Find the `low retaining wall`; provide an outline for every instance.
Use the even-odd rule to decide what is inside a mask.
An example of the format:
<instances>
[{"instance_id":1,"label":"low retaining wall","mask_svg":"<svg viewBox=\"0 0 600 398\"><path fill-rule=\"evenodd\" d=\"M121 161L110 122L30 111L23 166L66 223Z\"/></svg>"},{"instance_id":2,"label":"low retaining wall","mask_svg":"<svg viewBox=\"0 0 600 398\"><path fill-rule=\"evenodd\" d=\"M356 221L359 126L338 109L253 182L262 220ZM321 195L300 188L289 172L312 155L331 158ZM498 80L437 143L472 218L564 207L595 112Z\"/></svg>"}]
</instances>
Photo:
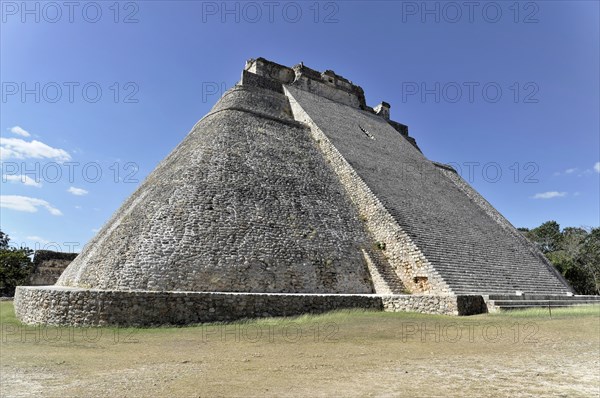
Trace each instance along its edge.
<instances>
[{"instance_id":1,"label":"low retaining wall","mask_svg":"<svg viewBox=\"0 0 600 398\"><path fill-rule=\"evenodd\" d=\"M171 324L187 324L236 320L250 318L299 315L309 313L321 313L333 310L357 308L390 311L411 311L455 315L469 315L464 303L478 303L482 296L420 296L398 295L394 296L329 294L240 293L220 292L169 292L98 290L50 286L36 287L20 287L16 289L14 305L17 318L27 324L90 326L116 325L123 326L141 326Z\"/></svg>"},{"instance_id":2,"label":"low retaining wall","mask_svg":"<svg viewBox=\"0 0 600 398\"><path fill-rule=\"evenodd\" d=\"M383 310L389 312L415 312L431 314L458 315L473 315L487 312L487 306L482 296L472 295L448 296L422 295L395 295L391 296L381 296Z\"/></svg>"}]
</instances>

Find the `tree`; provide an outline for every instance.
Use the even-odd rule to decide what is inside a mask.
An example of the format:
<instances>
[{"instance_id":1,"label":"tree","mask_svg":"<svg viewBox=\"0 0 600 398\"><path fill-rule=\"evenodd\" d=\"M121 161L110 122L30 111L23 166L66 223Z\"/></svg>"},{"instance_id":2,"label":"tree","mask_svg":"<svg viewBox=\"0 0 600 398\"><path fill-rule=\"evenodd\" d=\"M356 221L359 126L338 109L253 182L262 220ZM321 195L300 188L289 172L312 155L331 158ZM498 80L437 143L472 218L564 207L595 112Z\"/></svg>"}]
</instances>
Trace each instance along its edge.
<instances>
[{"instance_id":1,"label":"tree","mask_svg":"<svg viewBox=\"0 0 600 398\"><path fill-rule=\"evenodd\" d=\"M558 250L559 250L562 238L559 224L555 221L548 221L538 227L533 229L526 233L527 237L538 246L538 247L544 254Z\"/></svg>"},{"instance_id":2,"label":"tree","mask_svg":"<svg viewBox=\"0 0 600 398\"><path fill-rule=\"evenodd\" d=\"M8 244L10 239L9 239L8 235L4 233L0 230L0 250L7 249L8 249Z\"/></svg>"},{"instance_id":3,"label":"tree","mask_svg":"<svg viewBox=\"0 0 600 398\"><path fill-rule=\"evenodd\" d=\"M26 247L18 248L10 248L9 243L10 239L8 235L0 231L0 296L13 296L15 291L16 286L26 284L32 269L32 263L30 257L33 251Z\"/></svg>"},{"instance_id":4,"label":"tree","mask_svg":"<svg viewBox=\"0 0 600 398\"><path fill-rule=\"evenodd\" d=\"M571 285L578 294L600 294L600 228L592 229L589 233L585 228L567 227L560 231L560 225L554 221L549 221L531 230L524 228L518 229L539 248Z\"/></svg>"},{"instance_id":5,"label":"tree","mask_svg":"<svg viewBox=\"0 0 600 398\"><path fill-rule=\"evenodd\" d=\"M579 259L583 268L590 276L590 290L594 290L588 294L600 294L600 228L594 228L584 239L580 252Z\"/></svg>"},{"instance_id":6,"label":"tree","mask_svg":"<svg viewBox=\"0 0 600 398\"><path fill-rule=\"evenodd\" d=\"M562 237L560 245L561 250L564 250L570 257L574 258L578 258L580 255L581 249L584 241L588 235L588 231L582 228L570 227L565 227L562 232Z\"/></svg>"}]
</instances>

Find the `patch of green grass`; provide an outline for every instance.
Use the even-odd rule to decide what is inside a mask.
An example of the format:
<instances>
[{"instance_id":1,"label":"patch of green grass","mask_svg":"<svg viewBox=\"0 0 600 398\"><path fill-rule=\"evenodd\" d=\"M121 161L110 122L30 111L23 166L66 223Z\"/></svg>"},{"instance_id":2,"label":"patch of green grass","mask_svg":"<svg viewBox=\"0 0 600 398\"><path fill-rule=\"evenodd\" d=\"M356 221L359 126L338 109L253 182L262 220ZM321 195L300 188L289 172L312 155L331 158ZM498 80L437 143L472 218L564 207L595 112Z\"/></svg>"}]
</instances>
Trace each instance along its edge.
<instances>
[{"instance_id":1,"label":"patch of green grass","mask_svg":"<svg viewBox=\"0 0 600 398\"><path fill-rule=\"evenodd\" d=\"M288 324L293 323L299 326L318 323L322 324L329 323L342 323L363 322L365 318L375 322L381 318L389 319L424 320L453 319L454 317L443 315L436 315L407 312L399 312L395 313L366 309L342 309L319 314L305 314L296 316L282 317L270 317L251 319L243 319L232 322L213 322L201 324L195 324L179 326L162 326L137 328L151 332L168 332L173 330L188 329L226 325L233 327L237 325L245 326L249 325L263 327L276 327Z\"/></svg>"},{"instance_id":2,"label":"patch of green grass","mask_svg":"<svg viewBox=\"0 0 600 398\"><path fill-rule=\"evenodd\" d=\"M16 318L14 310L13 301L2 301L0 304L0 324L17 325L21 324Z\"/></svg>"}]
</instances>

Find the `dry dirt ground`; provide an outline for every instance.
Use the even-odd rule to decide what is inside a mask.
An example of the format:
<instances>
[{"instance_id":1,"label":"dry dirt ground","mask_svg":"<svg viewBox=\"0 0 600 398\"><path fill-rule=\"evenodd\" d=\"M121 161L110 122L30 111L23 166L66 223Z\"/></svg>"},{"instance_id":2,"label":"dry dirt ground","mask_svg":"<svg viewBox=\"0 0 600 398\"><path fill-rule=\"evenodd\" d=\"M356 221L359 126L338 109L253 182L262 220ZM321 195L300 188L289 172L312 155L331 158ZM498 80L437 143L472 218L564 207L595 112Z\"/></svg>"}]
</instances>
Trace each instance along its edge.
<instances>
[{"instance_id":1,"label":"dry dirt ground","mask_svg":"<svg viewBox=\"0 0 600 398\"><path fill-rule=\"evenodd\" d=\"M25 327L15 320L11 301L0 304L2 336L0 347L0 392L2 397L158 397L279 396L306 397L400 396L413 397L524 397L528 396L585 397L600 397L600 306L552 311L552 318L544 311L459 317L355 311L344 311L317 316L271 319L224 325L209 325L179 328L129 329Z\"/></svg>"}]
</instances>

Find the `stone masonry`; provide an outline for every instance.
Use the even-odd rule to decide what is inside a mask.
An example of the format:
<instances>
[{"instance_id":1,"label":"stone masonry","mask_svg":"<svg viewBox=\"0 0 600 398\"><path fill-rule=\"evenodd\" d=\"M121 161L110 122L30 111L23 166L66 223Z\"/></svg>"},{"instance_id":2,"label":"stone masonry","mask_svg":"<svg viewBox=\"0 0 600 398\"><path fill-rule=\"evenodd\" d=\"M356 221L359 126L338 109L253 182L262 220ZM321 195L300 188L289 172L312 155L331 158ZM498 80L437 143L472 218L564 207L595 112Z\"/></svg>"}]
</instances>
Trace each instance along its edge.
<instances>
[{"instance_id":1,"label":"stone masonry","mask_svg":"<svg viewBox=\"0 0 600 398\"><path fill-rule=\"evenodd\" d=\"M481 296L382 295L309 294L255 293L199 292L122 291L52 287L45 289L34 287L19 287L21 293L14 298L17 316L25 323L82 326L95 326L118 325L123 326L178 325L196 323L233 321L241 319L274 316L292 316L309 313L320 313L333 310L358 308L391 312L409 311L434 314L467 315L485 312L485 304Z\"/></svg>"},{"instance_id":2,"label":"stone masonry","mask_svg":"<svg viewBox=\"0 0 600 398\"><path fill-rule=\"evenodd\" d=\"M64 271L77 255L77 253L69 253L57 252L46 250L36 250L33 260L33 270L29 280L29 284L35 286L53 285Z\"/></svg>"},{"instance_id":3,"label":"stone masonry","mask_svg":"<svg viewBox=\"0 0 600 398\"><path fill-rule=\"evenodd\" d=\"M69 265L54 286L16 288L15 307L17 315L23 322L76 325L190 323L297 314L355 307L394 311L412 311L461 315L487 311L482 297L492 294L514 295L516 291L565 296L573 291L545 259L509 223L449 167L427 160L404 124L391 120L391 105L383 101L373 108L366 105L363 88L330 70L320 73L301 64L290 68L261 58L248 61L239 83L224 94L209 113L198 122L184 140L164 159Z\"/></svg>"}]
</instances>

